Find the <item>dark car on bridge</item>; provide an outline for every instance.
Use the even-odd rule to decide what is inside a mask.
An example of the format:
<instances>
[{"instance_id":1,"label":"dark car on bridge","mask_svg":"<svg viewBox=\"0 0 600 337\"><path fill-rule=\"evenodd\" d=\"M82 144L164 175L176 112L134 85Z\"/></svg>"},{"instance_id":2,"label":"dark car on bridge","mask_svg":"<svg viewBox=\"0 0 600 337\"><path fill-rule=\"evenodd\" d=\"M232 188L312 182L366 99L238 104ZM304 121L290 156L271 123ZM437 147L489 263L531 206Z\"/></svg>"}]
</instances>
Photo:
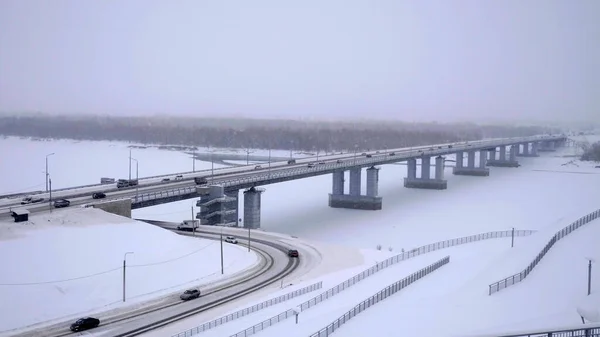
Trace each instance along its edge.
<instances>
[{"instance_id":1,"label":"dark car on bridge","mask_svg":"<svg viewBox=\"0 0 600 337\"><path fill-rule=\"evenodd\" d=\"M199 290L195 289L189 289L184 292L184 293L180 295L180 299L184 301L195 299L200 297L201 294Z\"/></svg>"},{"instance_id":2,"label":"dark car on bridge","mask_svg":"<svg viewBox=\"0 0 600 337\"><path fill-rule=\"evenodd\" d=\"M290 249L289 251L288 249L288 256L290 257L294 257L298 258L299 256L299 254L297 250Z\"/></svg>"},{"instance_id":3,"label":"dark car on bridge","mask_svg":"<svg viewBox=\"0 0 600 337\"><path fill-rule=\"evenodd\" d=\"M62 208L70 206L70 201L66 199L59 199L54 201L54 207L57 208Z\"/></svg>"},{"instance_id":4,"label":"dark car on bridge","mask_svg":"<svg viewBox=\"0 0 600 337\"><path fill-rule=\"evenodd\" d=\"M74 332L86 330L98 327L100 323L100 320L96 318L92 317L85 317L78 319L75 323L71 324L70 329L70 330Z\"/></svg>"},{"instance_id":5,"label":"dark car on bridge","mask_svg":"<svg viewBox=\"0 0 600 337\"><path fill-rule=\"evenodd\" d=\"M93 193L92 196L93 199L101 199L106 198L106 194L102 192L95 192L97 193Z\"/></svg>"}]
</instances>

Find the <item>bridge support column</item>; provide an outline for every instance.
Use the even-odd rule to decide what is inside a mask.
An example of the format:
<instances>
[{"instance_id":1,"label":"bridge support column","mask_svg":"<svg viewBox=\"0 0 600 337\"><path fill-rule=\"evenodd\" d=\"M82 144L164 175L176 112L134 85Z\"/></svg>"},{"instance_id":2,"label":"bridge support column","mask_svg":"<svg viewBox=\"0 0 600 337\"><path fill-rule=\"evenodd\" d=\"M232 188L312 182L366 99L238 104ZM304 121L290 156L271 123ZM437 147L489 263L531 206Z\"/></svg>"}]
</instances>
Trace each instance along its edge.
<instances>
[{"instance_id":1,"label":"bridge support column","mask_svg":"<svg viewBox=\"0 0 600 337\"><path fill-rule=\"evenodd\" d=\"M256 229L260 228L261 212L261 195L264 191L264 189L258 189L253 187L244 191L244 219L243 223L245 228Z\"/></svg>"},{"instance_id":2,"label":"bridge support column","mask_svg":"<svg viewBox=\"0 0 600 337\"><path fill-rule=\"evenodd\" d=\"M540 152L552 152L556 150L554 141L543 141L538 145L538 149L536 149Z\"/></svg>"},{"instance_id":3,"label":"bridge support column","mask_svg":"<svg viewBox=\"0 0 600 337\"><path fill-rule=\"evenodd\" d=\"M489 170L486 166L488 151L484 150L479 151L479 166L475 167L475 162L476 152L473 150L467 152L468 158L468 165L465 167L454 166L453 170L453 174L456 175L479 176L489 176ZM494 151L495 154L495 148Z\"/></svg>"},{"instance_id":4,"label":"bridge support column","mask_svg":"<svg viewBox=\"0 0 600 337\"><path fill-rule=\"evenodd\" d=\"M238 190L225 192L224 188L219 185L212 185L208 194L202 195L200 199L195 203L200 208L200 212L197 213L196 218L200 220L201 225L235 226L237 224L238 208Z\"/></svg>"},{"instance_id":5,"label":"bridge support column","mask_svg":"<svg viewBox=\"0 0 600 337\"><path fill-rule=\"evenodd\" d=\"M511 145L509 151L509 156L507 160L506 155L506 146L500 146L500 155L498 160L488 160L487 165L495 167L518 167L520 166L516 158L517 152L520 145Z\"/></svg>"},{"instance_id":6,"label":"bridge support column","mask_svg":"<svg viewBox=\"0 0 600 337\"><path fill-rule=\"evenodd\" d=\"M416 159L409 159L408 164L408 173L407 178L404 179L404 187L409 188L432 189L440 190L447 189L447 181L443 179L444 163L444 157L438 156L435 160L435 176L432 180L430 171L431 169L431 157L421 157L421 175L418 179L416 176ZM413 168L414 166L414 170L410 170Z\"/></svg>"},{"instance_id":7,"label":"bridge support column","mask_svg":"<svg viewBox=\"0 0 600 337\"><path fill-rule=\"evenodd\" d=\"M530 147L530 143L525 143L521 144L522 146L522 151L517 152L517 156L522 157L538 157L537 150L538 147L537 142L533 142L532 144L531 142L531 150Z\"/></svg>"},{"instance_id":8,"label":"bridge support column","mask_svg":"<svg viewBox=\"0 0 600 337\"><path fill-rule=\"evenodd\" d=\"M492 160L490 161L496 160L496 148L495 148L488 150L488 160Z\"/></svg>"},{"instance_id":9,"label":"bridge support column","mask_svg":"<svg viewBox=\"0 0 600 337\"><path fill-rule=\"evenodd\" d=\"M349 194L344 194L343 188L344 178L344 171L337 171L333 173L333 185L332 192L329 196L329 206L333 208L341 208L367 210L382 210L382 197L378 197L378 176L379 168L372 167L367 170L367 184L366 195L361 195L361 168L350 169Z\"/></svg>"},{"instance_id":10,"label":"bridge support column","mask_svg":"<svg viewBox=\"0 0 600 337\"><path fill-rule=\"evenodd\" d=\"M462 152L457 152L455 156L456 156L456 162L455 166L458 168L462 168L464 163L464 152L460 151Z\"/></svg>"}]
</instances>

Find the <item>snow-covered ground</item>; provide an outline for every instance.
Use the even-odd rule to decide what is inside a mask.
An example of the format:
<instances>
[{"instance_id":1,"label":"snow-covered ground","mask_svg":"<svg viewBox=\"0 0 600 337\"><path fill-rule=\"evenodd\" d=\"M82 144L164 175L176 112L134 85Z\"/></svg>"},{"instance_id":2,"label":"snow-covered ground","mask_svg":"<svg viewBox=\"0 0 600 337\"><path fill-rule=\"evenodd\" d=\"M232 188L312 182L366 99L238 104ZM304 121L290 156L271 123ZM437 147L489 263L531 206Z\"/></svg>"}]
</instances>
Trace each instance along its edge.
<instances>
[{"instance_id":1,"label":"snow-covered ground","mask_svg":"<svg viewBox=\"0 0 600 337\"><path fill-rule=\"evenodd\" d=\"M417 328L420 336L447 336L490 329L547 326L563 323L577 324L580 318L572 313L574 303L581 301L586 289L585 267L587 263L583 257L560 253L561 246L577 247L585 245L590 251L580 253L593 257L598 256L597 245L577 242L577 235L593 239L594 234L581 234L599 224L592 223L558 243L525 282L487 297L487 285L520 270L532 259L555 232L581 216L599 208L600 192L600 169L593 168L597 164L574 161L575 149L569 148L553 153L542 153L540 158L518 158L522 166L518 168L491 168L490 177L453 176L450 169L445 170L449 190L435 191L402 188L402 179L407 173L404 165L384 165L380 172L379 193L383 198L383 210L376 212L328 208L327 203L332 178L328 175L267 186L262 198L262 227L264 231L286 233L316 244L323 242L372 250L379 244L395 253L437 241L495 230L522 229L538 229L538 233L530 237L516 239L514 249L509 249L510 240L491 240L440 251L418 258L426 261L449 253L452 262L438 271L356 317L336 333L342 336L362 336L368 332L355 326L370 327L381 326L381 335L397 335L398 316L407 315L406 334ZM394 281L382 278L374 286L355 296L339 295L334 302L313 308L300 316L305 328L293 329L305 337L337 318L338 312L327 307L350 307ZM195 200L188 200L134 211L134 217L178 222L187 217ZM188 155L175 152L144 149L158 173L168 173L190 170L191 162ZM340 282L363 265L327 276L317 273L303 277L302 282L315 282L321 279L330 283ZM94 183L102 173L92 167L88 171L82 166L77 172L88 176L79 179ZM180 331L214 318L205 316L202 320L193 317L177 323ZM120 177L127 172L128 149L121 144L112 147L122 146ZM167 156L182 156L181 165L174 168ZM14 170L2 164L0 174L15 176ZM260 322L263 318L256 316L243 323L248 327ZM344 254L330 253L332 264L345 258ZM393 302L392 307L371 315L377 308ZM428 263L407 268L406 273L411 273ZM600 279L594 274L594 289L600 287ZM84 165L99 166L103 165L91 159ZM552 262L552 254L556 254L563 263ZM43 167L43 154L35 165ZM373 263L373 258L364 258L365 265ZM431 319L441 322L432 328ZM561 286L570 289L561 295ZM95 151L100 152L102 147L96 143ZM269 328L260 335L270 336ZM587 141L596 141L595 137L587 136ZM239 303L243 308L253 303ZM274 325L272 332L275 336L278 330ZM548 274L543 274L543 268L549 268ZM258 303L267 298L254 298ZM283 150L279 156L290 155ZM36 179L44 180L41 172ZM36 183L25 180L19 183ZM29 158L22 158L26 165ZM394 277L401 278L402 272Z\"/></svg>"},{"instance_id":2,"label":"snow-covered ground","mask_svg":"<svg viewBox=\"0 0 600 337\"><path fill-rule=\"evenodd\" d=\"M198 287L248 268L260 261L255 253L248 253L244 248L228 244L224 246L225 276L220 275L220 243L213 240L185 237L151 225L90 208L74 208L31 216L27 223L0 222L0 298L0 331L23 327L31 324L68 317L93 310L102 311L126 305L134 305L191 287ZM133 252L127 256L127 303L122 303L122 263L126 252Z\"/></svg>"}]
</instances>

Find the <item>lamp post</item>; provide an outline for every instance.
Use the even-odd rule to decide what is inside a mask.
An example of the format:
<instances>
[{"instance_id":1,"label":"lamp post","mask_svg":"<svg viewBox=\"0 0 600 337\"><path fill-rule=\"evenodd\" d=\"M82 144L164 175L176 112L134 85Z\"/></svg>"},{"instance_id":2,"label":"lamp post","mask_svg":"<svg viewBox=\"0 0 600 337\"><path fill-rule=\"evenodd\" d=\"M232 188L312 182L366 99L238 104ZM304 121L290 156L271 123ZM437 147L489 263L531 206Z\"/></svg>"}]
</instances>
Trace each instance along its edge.
<instances>
[{"instance_id":1,"label":"lamp post","mask_svg":"<svg viewBox=\"0 0 600 337\"><path fill-rule=\"evenodd\" d=\"M49 190L49 180L48 163L48 157L49 157L55 154L56 153L50 153L45 156L45 167L46 185L46 192L50 191Z\"/></svg>"},{"instance_id":2,"label":"lamp post","mask_svg":"<svg viewBox=\"0 0 600 337\"><path fill-rule=\"evenodd\" d=\"M515 247L514 246L515 229L513 226L511 233L511 248Z\"/></svg>"},{"instance_id":3,"label":"lamp post","mask_svg":"<svg viewBox=\"0 0 600 337\"><path fill-rule=\"evenodd\" d=\"M122 272L123 277L122 299L123 302L126 302L126 258L128 254L133 254L133 252L127 252L124 254L123 263L123 274Z\"/></svg>"},{"instance_id":4,"label":"lamp post","mask_svg":"<svg viewBox=\"0 0 600 337\"><path fill-rule=\"evenodd\" d=\"M588 260L588 271L587 276L588 280L587 285L587 295L589 296L591 293L591 278L592 268L592 264L594 261L594 259L585 257L587 258L585 259Z\"/></svg>"},{"instance_id":5,"label":"lamp post","mask_svg":"<svg viewBox=\"0 0 600 337\"><path fill-rule=\"evenodd\" d=\"M224 268L223 253L223 228L221 227L220 239L220 243L221 265L221 273L223 276L224 272Z\"/></svg>"},{"instance_id":6,"label":"lamp post","mask_svg":"<svg viewBox=\"0 0 600 337\"><path fill-rule=\"evenodd\" d=\"M136 199L138 195L139 181L139 175L138 177L139 169L139 164L137 159L133 158L130 157L130 160L134 160L136 163Z\"/></svg>"},{"instance_id":7,"label":"lamp post","mask_svg":"<svg viewBox=\"0 0 600 337\"><path fill-rule=\"evenodd\" d=\"M355 147L354 156L354 165L356 165L356 160L357 154L358 144L355 144L354 147Z\"/></svg>"},{"instance_id":8,"label":"lamp post","mask_svg":"<svg viewBox=\"0 0 600 337\"><path fill-rule=\"evenodd\" d=\"M193 171L195 174L195 160L196 154L196 150L194 147L192 156L193 166Z\"/></svg>"},{"instance_id":9,"label":"lamp post","mask_svg":"<svg viewBox=\"0 0 600 337\"><path fill-rule=\"evenodd\" d=\"M131 147L129 150L129 176L128 176L129 178L127 179L131 180L131 159L132 161L131 152Z\"/></svg>"},{"instance_id":10,"label":"lamp post","mask_svg":"<svg viewBox=\"0 0 600 337\"><path fill-rule=\"evenodd\" d=\"M49 178L49 207L51 213L52 211L52 191L51 182L51 178Z\"/></svg>"}]
</instances>

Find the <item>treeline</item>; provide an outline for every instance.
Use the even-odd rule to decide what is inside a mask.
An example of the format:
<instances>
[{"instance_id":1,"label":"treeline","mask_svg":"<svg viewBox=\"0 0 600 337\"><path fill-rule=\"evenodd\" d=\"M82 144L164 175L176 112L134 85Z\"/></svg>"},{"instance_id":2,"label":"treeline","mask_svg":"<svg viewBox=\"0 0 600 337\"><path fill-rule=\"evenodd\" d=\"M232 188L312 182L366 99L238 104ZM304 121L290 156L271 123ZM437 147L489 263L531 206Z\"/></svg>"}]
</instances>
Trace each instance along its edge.
<instances>
[{"instance_id":1,"label":"treeline","mask_svg":"<svg viewBox=\"0 0 600 337\"><path fill-rule=\"evenodd\" d=\"M454 124L383 122L360 121L352 122L233 119L167 117L67 116L44 115L40 114L24 116L0 116L0 135L40 138L86 140L105 140L135 142L145 144L207 146L237 148L260 148L289 149L311 151L316 149L331 151L337 150L389 148L473 140L485 138L526 136L557 131L542 127L526 126L482 126L474 124Z\"/></svg>"},{"instance_id":2,"label":"treeline","mask_svg":"<svg viewBox=\"0 0 600 337\"><path fill-rule=\"evenodd\" d=\"M597 142L586 148L581 158L582 161L592 161L599 162L600 160L600 142Z\"/></svg>"}]
</instances>

